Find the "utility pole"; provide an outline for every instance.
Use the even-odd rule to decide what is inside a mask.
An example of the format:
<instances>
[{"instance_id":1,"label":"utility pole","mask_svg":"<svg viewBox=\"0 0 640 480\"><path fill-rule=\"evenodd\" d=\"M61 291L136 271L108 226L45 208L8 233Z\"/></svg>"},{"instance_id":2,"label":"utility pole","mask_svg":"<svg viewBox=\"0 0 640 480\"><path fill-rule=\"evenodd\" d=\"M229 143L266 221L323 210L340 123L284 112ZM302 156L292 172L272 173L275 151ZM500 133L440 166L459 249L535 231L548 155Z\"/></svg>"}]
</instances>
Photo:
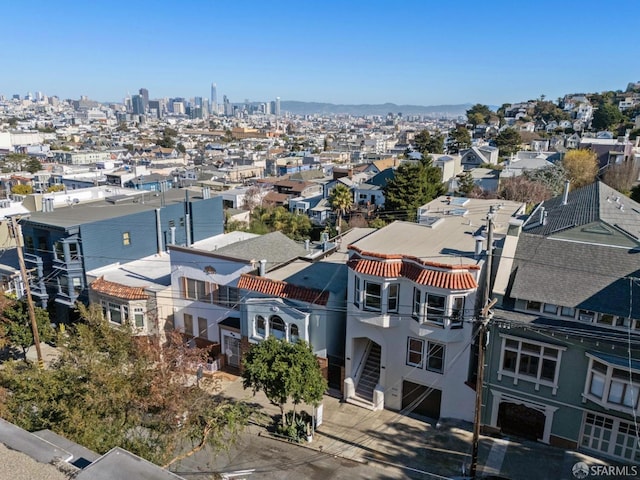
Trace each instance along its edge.
<instances>
[{"instance_id":1,"label":"utility pole","mask_svg":"<svg viewBox=\"0 0 640 480\"><path fill-rule=\"evenodd\" d=\"M16 246L22 279L25 289L29 316L30 318L34 343L36 348L38 364L40 368L44 368L44 363L40 343L38 328L36 319L35 310L32 299L29 280L27 274L23 253L23 240L21 227L16 221L16 216L10 218L13 235L16 240Z\"/></svg>"},{"instance_id":2,"label":"utility pole","mask_svg":"<svg viewBox=\"0 0 640 480\"><path fill-rule=\"evenodd\" d=\"M484 359L486 347L486 332L488 324L491 318L490 308L496 303L496 300L489 301L490 295L492 270L493 244L493 227L494 207L491 206L487 218L487 259L485 267L486 271L485 278L485 285L483 291L483 307L480 313L480 320L478 340L478 364L477 369L475 407L472 447L472 455L470 471L471 478L477 479L477 469L480 431L482 408L482 396L484 369Z\"/></svg>"}]
</instances>

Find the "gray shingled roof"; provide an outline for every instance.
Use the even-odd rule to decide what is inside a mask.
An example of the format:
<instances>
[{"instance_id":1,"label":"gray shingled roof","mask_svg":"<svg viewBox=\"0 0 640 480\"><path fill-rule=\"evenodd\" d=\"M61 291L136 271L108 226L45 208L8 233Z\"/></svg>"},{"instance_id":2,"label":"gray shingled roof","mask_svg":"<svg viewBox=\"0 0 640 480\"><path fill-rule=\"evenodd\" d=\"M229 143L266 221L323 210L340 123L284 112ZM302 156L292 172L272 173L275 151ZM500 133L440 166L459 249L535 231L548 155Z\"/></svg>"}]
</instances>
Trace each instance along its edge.
<instances>
[{"instance_id":1,"label":"gray shingled roof","mask_svg":"<svg viewBox=\"0 0 640 480\"><path fill-rule=\"evenodd\" d=\"M640 204L634 201L601 182L595 182L584 187L569 192L566 205L563 205L563 195L558 196L544 202L536 209L522 227L524 231L539 235L549 235L566 229L589 224L598 221L602 221L624 231L635 238L640 240ZM546 214L546 222L544 226L540 221L540 207L543 207Z\"/></svg>"},{"instance_id":2,"label":"gray shingled roof","mask_svg":"<svg viewBox=\"0 0 640 480\"><path fill-rule=\"evenodd\" d=\"M519 239L512 271L511 287L507 294L511 297L603 312L627 317L631 313L632 318L640 318L640 301L630 302L630 292L632 287L636 296L640 295L640 284L636 285L629 277L640 277L640 250L633 250L562 240L522 233Z\"/></svg>"},{"instance_id":3,"label":"gray shingled roof","mask_svg":"<svg viewBox=\"0 0 640 480\"><path fill-rule=\"evenodd\" d=\"M279 265L289 263L297 258L309 254L302 245L289 238L280 232L276 231L263 235L223 247L216 250L216 254L248 261L252 260L259 261L263 259L267 259L267 272Z\"/></svg>"}]
</instances>

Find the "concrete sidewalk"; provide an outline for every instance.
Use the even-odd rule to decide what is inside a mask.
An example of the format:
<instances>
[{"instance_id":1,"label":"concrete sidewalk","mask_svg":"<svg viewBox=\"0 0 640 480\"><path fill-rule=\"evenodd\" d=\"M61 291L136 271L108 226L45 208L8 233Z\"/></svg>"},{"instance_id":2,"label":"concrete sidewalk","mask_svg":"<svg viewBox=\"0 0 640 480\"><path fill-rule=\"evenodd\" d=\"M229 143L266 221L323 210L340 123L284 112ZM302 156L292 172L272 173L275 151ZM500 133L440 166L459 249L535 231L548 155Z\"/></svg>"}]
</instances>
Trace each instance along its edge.
<instances>
[{"instance_id":1,"label":"concrete sidewalk","mask_svg":"<svg viewBox=\"0 0 640 480\"><path fill-rule=\"evenodd\" d=\"M311 443L307 443L303 446L335 456L383 467L401 469L407 478L427 479L461 477L468 469L471 460L472 424L460 422L450 422L434 425L424 419L413 418L388 410L374 412L345 402L330 396L325 396L323 403L323 421L316 432ZM481 437L478 471L486 475L497 475L515 480L574 479L570 469L577 462L582 461L588 464L603 464L602 461L574 452L563 450L539 443L505 438ZM221 396L253 404L264 417L259 421L264 429L261 434L265 434L272 417L280 414L279 408L271 404L261 391L254 396L251 391L242 389L242 380L224 381ZM297 410L312 413L312 408L298 405ZM287 405L285 411L291 409L293 405Z\"/></svg>"}]
</instances>

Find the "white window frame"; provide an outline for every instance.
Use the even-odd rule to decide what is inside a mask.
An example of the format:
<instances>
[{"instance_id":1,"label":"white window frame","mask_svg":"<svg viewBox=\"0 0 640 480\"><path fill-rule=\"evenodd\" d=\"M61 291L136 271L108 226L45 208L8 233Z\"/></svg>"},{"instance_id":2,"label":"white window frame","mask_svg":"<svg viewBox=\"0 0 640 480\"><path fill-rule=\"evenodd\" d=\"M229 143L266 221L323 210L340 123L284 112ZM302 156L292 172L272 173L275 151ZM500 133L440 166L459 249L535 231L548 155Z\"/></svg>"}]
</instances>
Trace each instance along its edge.
<instances>
[{"instance_id":1,"label":"white window frame","mask_svg":"<svg viewBox=\"0 0 640 480\"><path fill-rule=\"evenodd\" d=\"M424 296L424 306L426 317L426 321L439 325L444 326L446 313L447 301L447 296L426 292ZM430 300L433 298L441 298L443 301L442 307L436 307L430 305ZM434 314L435 311L438 314Z\"/></svg>"},{"instance_id":2,"label":"white window frame","mask_svg":"<svg viewBox=\"0 0 640 480\"><path fill-rule=\"evenodd\" d=\"M434 342L429 341L427 344L427 347L425 351L425 367L428 371L441 374L444 374L445 367L446 353L446 348L445 344ZM430 368L429 364L432 357L438 357L432 353L432 349L436 349L434 348L439 348L441 352L441 359L442 365L440 369Z\"/></svg>"},{"instance_id":3,"label":"white window frame","mask_svg":"<svg viewBox=\"0 0 640 480\"><path fill-rule=\"evenodd\" d=\"M387 291L387 297L386 304L388 313L398 313L399 309L400 293L400 283L394 282L389 284L385 290ZM395 307L391 309L391 305L392 299L395 303ZM392 295L392 289L396 288L395 295Z\"/></svg>"},{"instance_id":4,"label":"white window frame","mask_svg":"<svg viewBox=\"0 0 640 480\"><path fill-rule=\"evenodd\" d=\"M502 342L500 353L500 360L498 372L498 380L501 381L503 376L513 378L513 384L517 385L519 381L525 381L535 384L535 390L538 391L541 385L551 387L553 396L557 393L560 368L562 357L562 352L566 350L566 347L521 337L501 334ZM520 373L520 363L523 355L530 356L537 356L538 362L536 375L529 375L524 373ZM541 377L544 360L556 360L553 382ZM515 366L514 371L504 369L505 350L516 353ZM537 355L532 352L523 351L522 344L531 344L540 347L540 351ZM518 343L517 347L506 347L507 339ZM546 349L558 351L555 357Z\"/></svg>"},{"instance_id":5,"label":"white window frame","mask_svg":"<svg viewBox=\"0 0 640 480\"><path fill-rule=\"evenodd\" d=\"M627 421L623 419L592 411L585 411L581 431L579 446L584 449L599 452L621 460L625 462L637 463L638 458L640 455L640 446L634 433L635 427L632 421Z\"/></svg>"},{"instance_id":6,"label":"white window frame","mask_svg":"<svg viewBox=\"0 0 640 480\"><path fill-rule=\"evenodd\" d=\"M366 280L364 281L363 296L363 306L364 310L368 311L377 312L382 312L383 310L382 305L383 307L384 287L384 283ZM374 285L378 287L380 291L379 295L373 295L368 292L369 285ZM369 304L369 296L373 299L378 299L378 306L373 306Z\"/></svg>"},{"instance_id":7,"label":"white window frame","mask_svg":"<svg viewBox=\"0 0 640 480\"><path fill-rule=\"evenodd\" d=\"M596 356L586 353L589 362L583 394L583 401L589 400L609 410L614 410L630 414L640 412L640 379L631 381L629 377L629 368L622 366L610 363ZM622 388L623 394L619 402L611 400L613 384L622 384ZM594 377L598 377L603 384L601 396L593 392L592 387ZM627 405L624 401L625 396L629 390L633 396L635 392L635 405L631 406ZM636 369L631 369L631 374L636 377L640 376L640 371ZM596 368L596 364L600 365L606 369L603 373ZM618 376L614 375L614 371L622 372Z\"/></svg>"}]
</instances>

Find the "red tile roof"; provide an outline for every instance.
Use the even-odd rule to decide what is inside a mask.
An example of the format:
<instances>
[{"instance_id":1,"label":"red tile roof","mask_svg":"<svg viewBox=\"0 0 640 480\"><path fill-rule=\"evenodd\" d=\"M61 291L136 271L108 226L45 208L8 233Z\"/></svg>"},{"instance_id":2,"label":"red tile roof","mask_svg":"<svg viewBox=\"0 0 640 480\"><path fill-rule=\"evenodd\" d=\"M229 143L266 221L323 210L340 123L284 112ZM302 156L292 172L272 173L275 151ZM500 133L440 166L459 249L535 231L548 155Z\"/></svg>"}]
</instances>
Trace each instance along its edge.
<instances>
[{"instance_id":1,"label":"red tile roof","mask_svg":"<svg viewBox=\"0 0 640 480\"><path fill-rule=\"evenodd\" d=\"M418 284L453 290L464 290L477 288L477 283L473 275L469 272L438 270L431 268L422 268L421 266L411 262L409 258L403 259L400 261L384 261L370 260L356 257L349 260L348 266L356 272L374 276L389 278L397 278L402 276L411 280Z\"/></svg>"},{"instance_id":2,"label":"red tile roof","mask_svg":"<svg viewBox=\"0 0 640 480\"><path fill-rule=\"evenodd\" d=\"M311 288L297 286L281 281L246 274L242 274L238 283L238 288L248 290L254 291L283 298L288 298L320 305L327 305L329 297L329 292Z\"/></svg>"},{"instance_id":3,"label":"red tile roof","mask_svg":"<svg viewBox=\"0 0 640 480\"><path fill-rule=\"evenodd\" d=\"M104 277L100 277L93 282L90 286L91 289L99 293L127 300L144 300L150 296L145 293L145 287L132 287L104 280Z\"/></svg>"},{"instance_id":4,"label":"red tile roof","mask_svg":"<svg viewBox=\"0 0 640 480\"><path fill-rule=\"evenodd\" d=\"M349 245L348 249L356 252L361 256L384 259L385 260L401 260L405 259L410 260L425 266L429 266L446 269L455 270L479 270L480 266L473 264L448 264L422 260L418 257L400 254L387 254L365 251L354 245Z\"/></svg>"}]
</instances>

